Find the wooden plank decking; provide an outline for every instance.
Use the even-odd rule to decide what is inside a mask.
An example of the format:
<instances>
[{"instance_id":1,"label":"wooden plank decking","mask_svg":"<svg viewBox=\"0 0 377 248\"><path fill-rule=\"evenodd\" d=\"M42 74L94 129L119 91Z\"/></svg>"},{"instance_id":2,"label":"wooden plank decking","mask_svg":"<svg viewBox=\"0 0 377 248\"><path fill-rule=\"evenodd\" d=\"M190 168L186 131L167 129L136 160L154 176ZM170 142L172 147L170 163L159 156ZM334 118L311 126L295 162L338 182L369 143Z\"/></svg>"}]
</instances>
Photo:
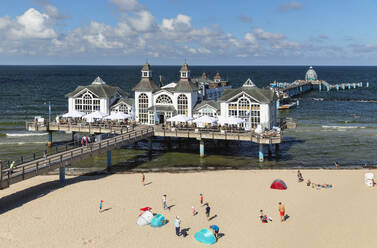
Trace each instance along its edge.
<instances>
[{"instance_id":1,"label":"wooden plank decking","mask_svg":"<svg viewBox=\"0 0 377 248\"><path fill-rule=\"evenodd\" d=\"M38 175L44 174L49 171L60 167L61 166L65 166L89 156L110 150L120 146L136 142L144 139L153 136L153 127L138 127L133 130L118 136L101 141L93 143L87 146L77 148L48 156L46 159L42 158L28 162L15 166L12 174L9 168L0 170L0 189L7 187L12 184L25 180Z\"/></svg>"}]
</instances>

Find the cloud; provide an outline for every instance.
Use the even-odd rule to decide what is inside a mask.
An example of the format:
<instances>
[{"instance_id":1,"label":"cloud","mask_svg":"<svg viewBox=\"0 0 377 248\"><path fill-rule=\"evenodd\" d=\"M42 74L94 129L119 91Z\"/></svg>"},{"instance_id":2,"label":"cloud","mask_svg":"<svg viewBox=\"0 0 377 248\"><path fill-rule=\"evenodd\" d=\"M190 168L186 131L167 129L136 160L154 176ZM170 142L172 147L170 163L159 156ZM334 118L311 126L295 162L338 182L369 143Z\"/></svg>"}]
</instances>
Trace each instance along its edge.
<instances>
[{"instance_id":1,"label":"cloud","mask_svg":"<svg viewBox=\"0 0 377 248\"><path fill-rule=\"evenodd\" d=\"M252 18L248 16L244 15L240 15L239 17L238 15L238 18L241 22L246 23L251 23L252 22Z\"/></svg>"},{"instance_id":2,"label":"cloud","mask_svg":"<svg viewBox=\"0 0 377 248\"><path fill-rule=\"evenodd\" d=\"M265 40L277 40L285 38L284 34L276 33L265 32L263 29L259 28L255 28L253 31L254 34L257 38Z\"/></svg>"},{"instance_id":3,"label":"cloud","mask_svg":"<svg viewBox=\"0 0 377 248\"><path fill-rule=\"evenodd\" d=\"M25 38L38 39L48 39L55 38L57 35L54 30L49 24L50 18L47 14L43 14L33 8L28 9L23 15L17 17L15 22L11 22L10 26L12 26L9 31L10 36L14 39L21 39Z\"/></svg>"},{"instance_id":4,"label":"cloud","mask_svg":"<svg viewBox=\"0 0 377 248\"><path fill-rule=\"evenodd\" d=\"M187 56L193 59L219 61L238 61L252 57L260 59L273 58L284 58L302 56L334 55L343 53L335 47L325 46L318 39L311 39L307 42L298 42L291 40L283 33L266 30L260 27L255 27L251 30L236 36L229 32L225 32L219 25L203 25L199 26L193 25L193 18L185 13L178 13L174 16L164 16L159 22L148 8L135 0L108 0L119 10L120 18L116 24L110 25L94 19L89 23L64 32L59 32L55 30L62 15L57 8L45 0L41 0L43 3L41 11L31 8L17 18L12 18L8 16L0 16L0 49L2 54L20 55L25 54L49 57L83 58L87 57L96 58L105 57L111 59L115 57L136 58L154 57L166 61L178 61ZM374 46L353 46L354 50L370 50ZM97 64L101 64L103 60L98 60Z\"/></svg>"},{"instance_id":5,"label":"cloud","mask_svg":"<svg viewBox=\"0 0 377 248\"><path fill-rule=\"evenodd\" d=\"M278 9L278 12L285 12L289 11L302 9L302 4L295 1L291 1L291 2L280 5Z\"/></svg>"}]
</instances>

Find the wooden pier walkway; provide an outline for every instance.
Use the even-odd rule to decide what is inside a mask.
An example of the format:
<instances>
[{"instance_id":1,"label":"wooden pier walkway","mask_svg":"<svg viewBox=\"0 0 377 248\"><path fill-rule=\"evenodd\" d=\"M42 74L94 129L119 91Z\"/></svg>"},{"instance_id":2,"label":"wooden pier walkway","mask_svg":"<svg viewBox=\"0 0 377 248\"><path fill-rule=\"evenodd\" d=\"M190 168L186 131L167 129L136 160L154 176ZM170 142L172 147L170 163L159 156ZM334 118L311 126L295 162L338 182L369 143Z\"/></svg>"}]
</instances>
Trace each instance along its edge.
<instances>
[{"instance_id":1,"label":"wooden pier walkway","mask_svg":"<svg viewBox=\"0 0 377 248\"><path fill-rule=\"evenodd\" d=\"M65 179L65 166L82 159L103 152L107 152L108 166L111 166L111 150L124 145L131 144L149 138L149 149L152 149L152 136L197 139L200 143L200 156L204 158L204 140L223 140L246 141L253 142L259 144L259 161L263 162L263 145L276 145L276 151L278 151L278 146L282 141L282 133L273 131L268 133L258 134L252 131L232 130L227 131L223 130L200 129L188 128L184 129L172 128L164 128L160 125L150 126L144 126L140 125L134 126L120 126L84 124L59 124L55 122L46 123L30 122L26 122L26 127L28 131L47 131L52 138L52 131L78 132L95 134L110 133L114 134L117 136L100 141L91 143L87 146L77 147L73 147L49 156L45 158L36 158L35 153L30 161L24 162L22 158L19 163L11 170L8 165L0 163L0 189L8 187L12 184L40 175L44 174L51 170L60 169L60 179L63 183Z\"/></svg>"},{"instance_id":2,"label":"wooden pier walkway","mask_svg":"<svg viewBox=\"0 0 377 248\"><path fill-rule=\"evenodd\" d=\"M130 144L153 136L153 128L146 126L140 126L127 132L123 129L123 134L101 141L91 143L87 146L84 146L55 154L47 157L34 160L24 163L15 166L12 171L8 168L4 169L0 162L0 189L8 187L12 184L43 174L47 172L70 164L75 161L77 161L92 155L112 150L123 145Z\"/></svg>"}]
</instances>

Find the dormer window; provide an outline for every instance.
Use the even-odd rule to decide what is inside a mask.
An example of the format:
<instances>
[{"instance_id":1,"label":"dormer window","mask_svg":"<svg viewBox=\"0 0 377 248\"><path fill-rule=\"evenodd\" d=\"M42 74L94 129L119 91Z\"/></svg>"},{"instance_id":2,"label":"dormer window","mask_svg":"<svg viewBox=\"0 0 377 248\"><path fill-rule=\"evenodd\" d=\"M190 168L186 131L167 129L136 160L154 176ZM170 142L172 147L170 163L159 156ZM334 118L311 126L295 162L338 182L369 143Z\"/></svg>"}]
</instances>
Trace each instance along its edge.
<instances>
[{"instance_id":1,"label":"dormer window","mask_svg":"<svg viewBox=\"0 0 377 248\"><path fill-rule=\"evenodd\" d=\"M185 72L180 73L182 74L182 78L186 78L187 77L187 73Z\"/></svg>"},{"instance_id":2,"label":"dormer window","mask_svg":"<svg viewBox=\"0 0 377 248\"><path fill-rule=\"evenodd\" d=\"M148 77L148 72L143 72L143 76L146 77Z\"/></svg>"}]
</instances>

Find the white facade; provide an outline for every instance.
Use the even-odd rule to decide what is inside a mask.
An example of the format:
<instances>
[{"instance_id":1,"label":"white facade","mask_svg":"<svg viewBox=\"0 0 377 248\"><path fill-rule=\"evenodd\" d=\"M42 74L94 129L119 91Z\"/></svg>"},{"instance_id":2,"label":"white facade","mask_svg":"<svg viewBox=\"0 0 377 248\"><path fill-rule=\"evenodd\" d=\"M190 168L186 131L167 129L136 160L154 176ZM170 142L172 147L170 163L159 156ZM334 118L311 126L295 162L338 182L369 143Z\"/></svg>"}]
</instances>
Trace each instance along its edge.
<instances>
[{"instance_id":1,"label":"white facade","mask_svg":"<svg viewBox=\"0 0 377 248\"><path fill-rule=\"evenodd\" d=\"M150 69L149 65L145 65L142 69L142 79L138 85L134 88L135 92L135 109L136 121L145 124L152 125L156 124L156 113L159 123L164 123L166 119L178 114L183 114L189 117L192 117L192 111L197 102L198 96L197 90L186 90L183 92L177 89L180 85L180 81L177 83L172 83L164 87L160 88L155 85L150 76L152 72ZM190 76L190 72L186 64L181 68L180 75L180 79L185 81L189 86ZM149 73L145 73L146 71L145 67L149 69Z\"/></svg>"},{"instance_id":2,"label":"white facade","mask_svg":"<svg viewBox=\"0 0 377 248\"><path fill-rule=\"evenodd\" d=\"M264 128L270 129L277 123L276 116L276 104L274 100L267 102L256 99L252 94L253 91L248 90L255 86L254 90L260 90L248 79L238 93L225 100L220 103L221 112L221 116L225 118L227 117L234 116L245 120L243 127L248 130L255 129L259 124Z\"/></svg>"},{"instance_id":3,"label":"white facade","mask_svg":"<svg viewBox=\"0 0 377 248\"><path fill-rule=\"evenodd\" d=\"M90 85L86 86L78 86L75 91L72 92L67 95L68 99L68 112L76 111L83 112L88 114L97 111L110 115L110 106L116 101L122 97L122 91L119 87L115 87L107 85L99 76Z\"/></svg>"}]
</instances>

